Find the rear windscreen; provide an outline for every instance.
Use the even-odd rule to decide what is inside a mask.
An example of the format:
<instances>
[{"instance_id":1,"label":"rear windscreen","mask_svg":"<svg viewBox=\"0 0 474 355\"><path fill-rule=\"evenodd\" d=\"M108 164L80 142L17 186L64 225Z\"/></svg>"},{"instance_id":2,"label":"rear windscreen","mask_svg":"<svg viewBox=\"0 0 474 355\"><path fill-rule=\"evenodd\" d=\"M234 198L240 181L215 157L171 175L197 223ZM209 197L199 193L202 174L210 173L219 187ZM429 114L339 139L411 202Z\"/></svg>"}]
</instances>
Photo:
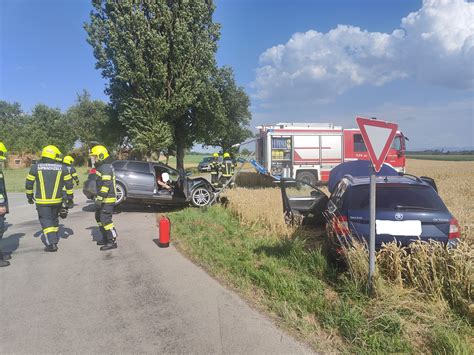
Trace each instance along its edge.
<instances>
[{"instance_id":1,"label":"rear windscreen","mask_svg":"<svg viewBox=\"0 0 474 355\"><path fill-rule=\"evenodd\" d=\"M445 211L446 207L438 195L433 188L426 186L400 184L392 185L377 185L376 198L376 209L387 209L394 210L398 207L402 209L406 209L420 207L420 209L431 209L441 211ZM353 186L347 201L349 209L362 209L369 208L369 185Z\"/></svg>"}]
</instances>

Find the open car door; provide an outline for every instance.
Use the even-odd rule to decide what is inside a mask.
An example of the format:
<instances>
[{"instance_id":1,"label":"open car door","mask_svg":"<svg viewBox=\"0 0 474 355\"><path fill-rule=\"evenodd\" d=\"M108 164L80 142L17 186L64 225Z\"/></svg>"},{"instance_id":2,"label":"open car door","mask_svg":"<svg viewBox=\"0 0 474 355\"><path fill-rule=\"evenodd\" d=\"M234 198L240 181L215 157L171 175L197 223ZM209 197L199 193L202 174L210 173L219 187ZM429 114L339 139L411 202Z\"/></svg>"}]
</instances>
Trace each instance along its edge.
<instances>
[{"instance_id":1,"label":"open car door","mask_svg":"<svg viewBox=\"0 0 474 355\"><path fill-rule=\"evenodd\" d=\"M293 179L284 178L280 180L280 185L282 196L284 214L287 223L295 223L296 219L303 218L309 223L317 225L321 225L325 223L325 219L323 213L325 210L329 200L326 194L316 187L305 182Z\"/></svg>"}]
</instances>

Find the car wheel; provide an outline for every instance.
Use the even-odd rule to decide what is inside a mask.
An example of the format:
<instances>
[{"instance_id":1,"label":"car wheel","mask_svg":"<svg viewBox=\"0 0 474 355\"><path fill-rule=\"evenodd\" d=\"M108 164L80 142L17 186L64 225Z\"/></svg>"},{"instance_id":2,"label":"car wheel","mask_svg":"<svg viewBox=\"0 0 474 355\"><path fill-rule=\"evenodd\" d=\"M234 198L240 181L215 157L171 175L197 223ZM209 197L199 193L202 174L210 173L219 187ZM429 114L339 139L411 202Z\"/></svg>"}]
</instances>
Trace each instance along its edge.
<instances>
[{"instance_id":1,"label":"car wheel","mask_svg":"<svg viewBox=\"0 0 474 355\"><path fill-rule=\"evenodd\" d=\"M209 205L211 201L212 197L212 192L208 189L205 187L197 187L192 193L191 198L191 202L193 206L198 207L203 207Z\"/></svg>"},{"instance_id":2,"label":"car wheel","mask_svg":"<svg viewBox=\"0 0 474 355\"><path fill-rule=\"evenodd\" d=\"M126 198L126 190L122 183L117 183L116 186L116 201L115 206L117 206L124 202Z\"/></svg>"},{"instance_id":3,"label":"car wheel","mask_svg":"<svg viewBox=\"0 0 474 355\"><path fill-rule=\"evenodd\" d=\"M316 186L317 180L316 175L311 172L307 171L304 171L297 174L296 179L310 185Z\"/></svg>"}]
</instances>

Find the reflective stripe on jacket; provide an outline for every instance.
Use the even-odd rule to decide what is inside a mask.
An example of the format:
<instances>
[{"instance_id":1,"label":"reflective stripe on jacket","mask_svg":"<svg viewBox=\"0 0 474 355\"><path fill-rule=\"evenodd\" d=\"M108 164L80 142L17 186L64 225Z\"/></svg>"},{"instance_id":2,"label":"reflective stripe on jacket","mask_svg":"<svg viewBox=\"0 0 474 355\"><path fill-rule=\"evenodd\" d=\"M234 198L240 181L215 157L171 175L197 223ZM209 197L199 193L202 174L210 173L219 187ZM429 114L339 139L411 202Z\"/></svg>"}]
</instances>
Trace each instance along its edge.
<instances>
[{"instance_id":1,"label":"reflective stripe on jacket","mask_svg":"<svg viewBox=\"0 0 474 355\"><path fill-rule=\"evenodd\" d=\"M116 197L115 190L116 184L115 173L112 164L109 162L105 162L97 167L96 170L97 179L96 180L97 191L97 195L96 199L105 203L116 203Z\"/></svg>"},{"instance_id":2,"label":"reflective stripe on jacket","mask_svg":"<svg viewBox=\"0 0 474 355\"><path fill-rule=\"evenodd\" d=\"M232 160L230 159L225 159L222 164L222 169L223 171L222 176L227 177L231 177L234 173L234 164Z\"/></svg>"},{"instance_id":3,"label":"reflective stripe on jacket","mask_svg":"<svg viewBox=\"0 0 474 355\"><path fill-rule=\"evenodd\" d=\"M72 178L66 166L51 159L41 159L38 163L31 166L30 171L26 179L25 187L27 196L29 198L33 198L33 193L37 204L42 205L52 205L61 204L63 199L62 193L64 186L69 200L73 198L73 189ZM33 189L36 182L36 190L35 195Z\"/></svg>"}]
</instances>

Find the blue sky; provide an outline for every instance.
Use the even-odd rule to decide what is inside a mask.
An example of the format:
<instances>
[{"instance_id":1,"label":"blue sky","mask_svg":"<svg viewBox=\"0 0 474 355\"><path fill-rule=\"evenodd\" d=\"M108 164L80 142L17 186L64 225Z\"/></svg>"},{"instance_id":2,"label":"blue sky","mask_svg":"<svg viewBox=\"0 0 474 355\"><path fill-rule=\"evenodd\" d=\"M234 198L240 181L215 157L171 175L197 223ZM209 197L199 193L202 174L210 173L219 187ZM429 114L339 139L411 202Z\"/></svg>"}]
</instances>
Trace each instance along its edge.
<instances>
[{"instance_id":1,"label":"blue sky","mask_svg":"<svg viewBox=\"0 0 474 355\"><path fill-rule=\"evenodd\" d=\"M348 128L354 127L356 115L374 116L396 122L411 140L409 148L418 149L436 147L474 147L473 109L474 64L474 5L461 0L431 0L419 1L397 0L271 0L216 0L215 19L223 25L217 58L219 65L231 65L234 69L238 83L243 86L252 98L253 125L285 121L302 122L334 122ZM94 67L95 62L82 25L88 18L91 3L87 0L1 0L0 8L0 99L19 102L26 112L40 102L65 110L74 103L77 93L86 88L94 98L108 100L103 91L106 83Z\"/></svg>"}]
</instances>

